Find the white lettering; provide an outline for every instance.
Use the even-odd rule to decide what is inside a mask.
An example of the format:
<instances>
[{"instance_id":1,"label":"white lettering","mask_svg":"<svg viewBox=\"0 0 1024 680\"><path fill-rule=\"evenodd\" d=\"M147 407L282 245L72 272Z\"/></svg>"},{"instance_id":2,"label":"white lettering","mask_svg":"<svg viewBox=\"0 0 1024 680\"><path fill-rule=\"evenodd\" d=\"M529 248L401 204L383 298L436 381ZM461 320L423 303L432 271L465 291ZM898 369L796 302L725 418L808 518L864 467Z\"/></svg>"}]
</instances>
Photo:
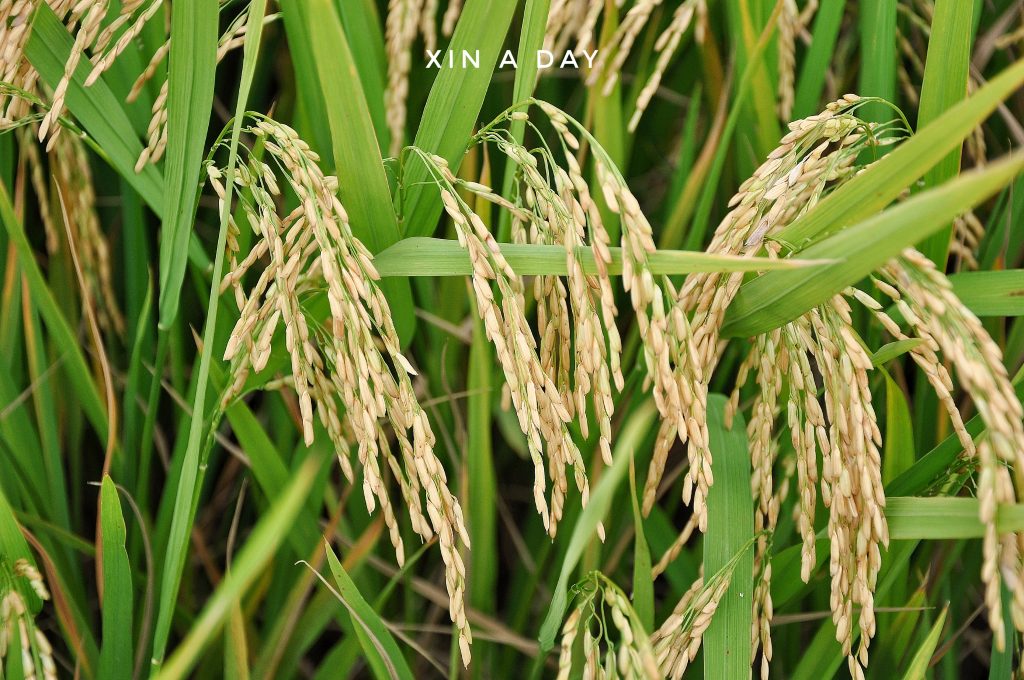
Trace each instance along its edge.
<instances>
[{"instance_id":1,"label":"white lettering","mask_svg":"<svg viewBox=\"0 0 1024 680\"><path fill-rule=\"evenodd\" d=\"M559 67L563 69L570 65L574 68L578 68L578 63L571 50L566 52L561 62Z\"/></svg>"},{"instance_id":2,"label":"white lettering","mask_svg":"<svg viewBox=\"0 0 1024 680\"><path fill-rule=\"evenodd\" d=\"M539 50L537 53L537 65L539 69L543 69L550 68L554 62L554 56L552 52L547 50Z\"/></svg>"},{"instance_id":3,"label":"white lettering","mask_svg":"<svg viewBox=\"0 0 1024 680\"><path fill-rule=\"evenodd\" d=\"M440 69L441 65L439 59L442 52L441 50L432 51L428 50L427 53L428 59L429 59L427 67L428 69L434 67Z\"/></svg>"},{"instance_id":4,"label":"white lettering","mask_svg":"<svg viewBox=\"0 0 1024 680\"><path fill-rule=\"evenodd\" d=\"M593 63L598 54L597 50L590 52L584 50L580 52L586 60L589 68L593 68Z\"/></svg>"},{"instance_id":5,"label":"white lettering","mask_svg":"<svg viewBox=\"0 0 1024 680\"><path fill-rule=\"evenodd\" d=\"M513 69L517 69L517 62L512 50L506 50L500 63L498 67L502 69L509 65Z\"/></svg>"},{"instance_id":6,"label":"white lettering","mask_svg":"<svg viewBox=\"0 0 1024 680\"><path fill-rule=\"evenodd\" d=\"M463 50L462 59L462 68L464 69L468 68L468 64L472 64L474 68L480 68L480 51L471 52L467 50Z\"/></svg>"}]
</instances>

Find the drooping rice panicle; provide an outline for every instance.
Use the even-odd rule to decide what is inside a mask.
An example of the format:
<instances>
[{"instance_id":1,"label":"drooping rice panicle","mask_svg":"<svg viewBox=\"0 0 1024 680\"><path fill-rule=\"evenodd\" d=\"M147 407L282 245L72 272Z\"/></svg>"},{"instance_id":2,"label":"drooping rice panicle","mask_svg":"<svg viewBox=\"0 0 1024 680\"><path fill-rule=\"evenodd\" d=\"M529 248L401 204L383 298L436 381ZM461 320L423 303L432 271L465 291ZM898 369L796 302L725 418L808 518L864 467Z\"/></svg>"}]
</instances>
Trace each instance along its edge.
<instances>
[{"instance_id":1,"label":"drooping rice panicle","mask_svg":"<svg viewBox=\"0 0 1024 680\"><path fill-rule=\"evenodd\" d=\"M998 646L1005 644L1000 585L1005 579L1012 594L1011 617L1017 630L1024 630L1024 592L1019 586L1024 575L1024 533L998 533L995 516L1001 505L1017 503L1024 494L1024 411L1006 372L1001 351L977 318L955 295L947 278L925 257L913 249L909 249L880 270L874 285L894 303L911 335L924 341L912 349L912 356L924 372L945 407L966 454L977 459L980 471L977 486L981 520L985 526L982 575L989 623ZM987 428L987 434L976 444L967 431L952 395L952 381L939 356L951 364ZM869 307L895 337L906 338L900 326L865 295L857 298Z\"/></svg>"},{"instance_id":2,"label":"drooping rice panicle","mask_svg":"<svg viewBox=\"0 0 1024 680\"><path fill-rule=\"evenodd\" d=\"M553 536L563 512L564 497L567 490L566 467L572 467L576 484L585 504L589 496L589 486L583 461L567 427L572 418L562 393L541 362L536 341L526 319L522 301L523 283L508 264L492 235L480 218L455 190L458 181L442 158L425 154L414 149L427 164L438 184L445 211L454 224L462 247L468 251L473 268L472 282L478 313L483 321L487 338L494 346L521 429L525 435L534 467L534 502L547 530ZM549 475L552 481L550 504L546 495L546 480Z\"/></svg>"},{"instance_id":3,"label":"drooping rice panicle","mask_svg":"<svg viewBox=\"0 0 1024 680\"><path fill-rule=\"evenodd\" d=\"M614 677L656 680L660 675L651 642L628 599L621 589L599 572L593 572L574 587L576 599L562 629L557 679L565 680L579 673L580 669L573 669L573 652L582 628L583 634L582 646L584 663L583 676L591 678Z\"/></svg>"},{"instance_id":4,"label":"drooping rice panicle","mask_svg":"<svg viewBox=\"0 0 1024 680\"><path fill-rule=\"evenodd\" d=\"M233 270L223 278L222 290L233 289L240 314L225 349L225 359L232 361L233 382L224 396L225 403L240 394L250 373L262 371L270 359L272 340L279 326L283 326L305 442L312 443L314 408L338 452L339 462L348 479L353 479L349 440L350 431L363 473L363 491L367 509L372 512L379 502L400 565L404 562L404 545L384 477L385 465L398 481L415 531L426 541L437 535L446 569L450 614L458 632L463 662L469 663L472 637L465 613L465 568L456 541L470 545L459 500L449 490L445 471L433 451L435 440L425 412L419 405L410 376L416 373L403 355L386 300L376 283L378 277L369 252L351 231L346 213L337 196L337 179L322 174L317 157L292 129L261 116L244 129L260 143L277 170L251 154L233 179L252 196L241 203L243 211L258 240L239 263L237 224L232 224L228 247ZM331 315L322 326L305 305L309 296L325 289ZM297 206L282 217L279 213L280 191L277 176L282 176L299 201ZM210 165L209 178L219 196L223 196L224 173ZM246 286L247 275L261 261L268 260L252 287ZM391 437L397 441L398 451L392 450Z\"/></svg>"}]
</instances>

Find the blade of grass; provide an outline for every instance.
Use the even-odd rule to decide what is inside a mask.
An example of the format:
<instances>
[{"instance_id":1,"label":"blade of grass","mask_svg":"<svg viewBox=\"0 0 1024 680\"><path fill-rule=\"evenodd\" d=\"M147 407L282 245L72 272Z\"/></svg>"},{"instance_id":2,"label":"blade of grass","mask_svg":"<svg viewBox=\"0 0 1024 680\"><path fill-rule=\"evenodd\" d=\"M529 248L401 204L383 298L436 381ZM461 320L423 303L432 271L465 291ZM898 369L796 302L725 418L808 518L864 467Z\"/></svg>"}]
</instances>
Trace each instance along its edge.
<instances>
[{"instance_id":1,"label":"blade of grass","mask_svg":"<svg viewBox=\"0 0 1024 680\"><path fill-rule=\"evenodd\" d=\"M882 476L883 483L887 484L913 465L914 459L913 425L906 397L900 387L887 372L883 372L886 386L886 425Z\"/></svg>"},{"instance_id":2,"label":"blade of grass","mask_svg":"<svg viewBox=\"0 0 1024 680\"><path fill-rule=\"evenodd\" d=\"M974 21L974 2L962 0L935 0L924 75L921 84L921 95L918 118L918 128L923 128L967 95ZM936 186L956 176L960 172L961 147L957 146L924 175L924 187ZM952 224L921 242L920 251L935 262L939 269L945 269L952 233Z\"/></svg>"},{"instance_id":3,"label":"blade of grass","mask_svg":"<svg viewBox=\"0 0 1024 680\"><path fill-rule=\"evenodd\" d=\"M396 642L385 624L365 599L340 562L329 545L325 545L329 567L338 589L336 595L348 610L354 622L357 634L368 657L376 656L388 670L390 677L400 680L412 680L413 676Z\"/></svg>"},{"instance_id":4,"label":"blade of grass","mask_svg":"<svg viewBox=\"0 0 1024 680\"><path fill-rule=\"evenodd\" d=\"M904 680L923 680L927 675L931 660L934 654L942 632L948 611L948 607L944 608L924 641L918 648L906 671L903 676Z\"/></svg>"},{"instance_id":5,"label":"blade of grass","mask_svg":"<svg viewBox=\"0 0 1024 680\"><path fill-rule=\"evenodd\" d=\"M99 677L112 680L132 678L133 659L132 626L133 616L133 588L131 567L125 545L127 534L117 489L109 476L104 476L101 486L100 519L101 534L99 538L102 558L102 602L101 606L102 626L102 644L100 654Z\"/></svg>"},{"instance_id":6,"label":"blade of grass","mask_svg":"<svg viewBox=\"0 0 1024 680\"><path fill-rule=\"evenodd\" d=\"M897 0L862 0L858 5L860 16L859 24L861 45L858 93L862 96L878 97L895 104L896 90L896 52ZM871 103L864 107L862 115L866 120L882 123L892 118L892 110L881 103Z\"/></svg>"},{"instance_id":7,"label":"blade of grass","mask_svg":"<svg viewBox=\"0 0 1024 680\"><path fill-rule=\"evenodd\" d=\"M1024 316L1024 269L1016 270L962 272L949 276L956 294L973 313L979 316Z\"/></svg>"},{"instance_id":8,"label":"blade of grass","mask_svg":"<svg viewBox=\"0 0 1024 680\"><path fill-rule=\"evenodd\" d=\"M439 71L428 96L414 142L415 146L445 158L453 171L457 170L474 129L518 0L468 0L463 9L449 47L452 52L461 55L461 50L480 51L480 67L469 69L443 69ZM440 198L435 188L428 181L428 170L421 160L413 159L405 169L403 179L403 233L407 236L426 236L433 232L442 208Z\"/></svg>"},{"instance_id":9,"label":"blade of grass","mask_svg":"<svg viewBox=\"0 0 1024 680\"><path fill-rule=\"evenodd\" d=\"M358 71L331 0L310 0L304 7L311 48L326 110L339 185L340 197L350 217L353 232L374 254L399 241L399 227L393 208L390 192L366 99L360 86ZM385 282L382 288L387 296L397 332L404 343L411 339L415 325L411 290L407 281ZM353 87L343 89L337 86L339 75Z\"/></svg>"},{"instance_id":10,"label":"blade of grass","mask_svg":"<svg viewBox=\"0 0 1024 680\"><path fill-rule=\"evenodd\" d=\"M980 538L984 535L985 525L979 520L979 504L977 498L936 496L938 497L887 497L885 514L889 525L890 538L894 540L930 540ZM1024 505L1003 505L998 507L996 524L1001 534L1024 530Z\"/></svg>"},{"instance_id":11,"label":"blade of grass","mask_svg":"<svg viewBox=\"0 0 1024 680\"><path fill-rule=\"evenodd\" d=\"M374 257L374 265L381 277L404 276L465 276L474 273L468 253L454 240L418 237L404 239ZM762 271L824 266L824 262L712 255L701 252L659 250L648 255L652 274L677 274L705 271ZM500 247L503 255L518 275L567 275L565 247L553 245L516 244L502 243ZM593 274L597 271L592 251L589 247L577 247L576 256L585 272ZM608 273L614 275L622 274L621 248L610 247L612 260L607 266Z\"/></svg>"},{"instance_id":12,"label":"blade of grass","mask_svg":"<svg viewBox=\"0 0 1024 680\"><path fill-rule=\"evenodd\" d=\"M541 650L546 651L552 648L568 602L568 585L584 550L597 533L597 528L611 507L612 500L628 469L628 464L633 458L637 449L648 435L656 414L653 402L647 401L631 414L619 435L613 457L614 462L604 473L593 491L587 504L573 528L548 610L540 630L539 639ZM747 632L749 638L749 626Z\"/></svg>"},{"instance_id":13,"label":"blade of grass","mask_svg":"<svg viewBox=\"0 0 1024 680\"><path fill-rule=\"evenodd\" d=\"M262 31L267 0L253 0L248 10L254 20L250 21L244 44L241 79L232 128L225 185L225 197L222 203L218 239L210 290L208 309L187 441L181 471L177 478L173 515L168 536L151 663L151 672L159 673L168 640L186 556L189 536L194 519L196 499L201 483L201 473L206 469L201 464L201 448L205 439L204 429L208 380L218 314L219 292L224 264L224 255L228 223L231 208L239 141L245 108L252 82Z\"/></svg>"},{"instance_id":14,"label":"blade of grass","mask_svg":"<svg viewBox=\"0 0 1024 680\"><path fill-rule=\"evenodd\" d=\"M643 518L637 497L636 477L634 462L631 458L629 468L631 508L633 513L634 535L634 555L632 603L645 631L649 633L654 629L654 594L651 576L652 571L651 556L644 531Z\"/></svg>"},{"instance_id":15,"label":"blade of grass","mask_svg":"<svg viewBox=\"0 0 1024 680\"><path fill-rule=\"evenodd\" d=\"M36 261L21 222L17 219L6 188L0 185L0 223L17 252L19 262L33 302L57 347L63 350L62 366L86 416L102 442L107 439L108 425L105 404L81 350L81 345L55 299Z\"/></svg>"},{"instance_id":16,"label":"blade of grass","mask_svg":"<svg viewBox=\"0 0 1024 680\"><path fill-rule=\"evenodd\" d=\"M706 678L738 678L750 674L750 633L752 625L753 545L754 524L750 480L750 462L744 420L738 413L734 418L731 429L727 429L724 422L726 399L723 395L713 394L708 396L707 414L714 482L707 493L707 530L704 540L704 574L709 576L717 573L736 558L737 553L744 552L734 567L730 583L704 636L704 670Z\"/></svg>"},{"instance_id":17,"label":"blade of grass","mask_svg":"<svg viewBox=\"0 0 1024 680\"><path fill-rule=\"evenodd\" d=\"M213 640L229 615L231 610L242 598L273 557L303 506L324 458L311 455L296 473L282 495L278 497L256 525L242 549L197 618L190 627L187 635L156 676L160 680L174 680L188 676L203 649ZM253 7L263 4L263 0L254 0Z\"/></svg>"},{"instance_id":18,"label":"blade of grass","mask_svg":"<svg viewBox=\"0 0 1024 680\"><path fill-rule=\"evenodd\" d=\"M918 194L904 202L825 239L801 251L800 256L810 258L845 257L841 261L806 272L771 272L744 284L729 308L723 334L734 338L755 335L790 321L866 276L904 249L939 229L948 221L994 194L1024 168L1024 152L1011 155L980 170L973 171L943 185Z\"/></svg>"},{"instance_id":19,"label":"blade of grass","mask_svg":"<svg viewBox=\"0 0 1024 680\"><path fill-rule=\"evenodd\" d=\"M340 15L342 25L352 53L353 60L358 70L362 88L377 137L379 148L388 149L390 144L390 132L387 126L384 105L384 95L386 84L386 61L383 36L381 32L379 15L373 0L335 0L335 6Z\"/></svg>"},{"instance_id":20,"label":"blade of grass","mask_svg":"<svg viewBox=\"0 0 1024 680\"><path fill-rule=\"evenodd\" d=\"M175 5L171 20L171 36L168 71L168 92L166 172L164 191L164 208L160 246L160 266L159 327L167 330L177 315L187 260L183 255L187 248L197 205L197 192L213 100L218 38L218 0L182 0Z\"/></svg>"}]
</instances>

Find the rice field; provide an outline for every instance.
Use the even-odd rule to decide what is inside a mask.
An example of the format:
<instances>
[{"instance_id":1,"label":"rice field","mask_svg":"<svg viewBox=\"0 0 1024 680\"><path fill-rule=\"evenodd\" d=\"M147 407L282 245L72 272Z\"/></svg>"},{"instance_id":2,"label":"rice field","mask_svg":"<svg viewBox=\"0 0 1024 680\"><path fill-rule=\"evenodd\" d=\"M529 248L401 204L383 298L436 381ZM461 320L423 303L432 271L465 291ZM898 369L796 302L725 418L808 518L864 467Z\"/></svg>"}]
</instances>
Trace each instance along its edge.
<instances>
[{"instance_id":1,"label":"rice field","mask_svg":"<svg viewBox=\"0 0 1024 680\"><path fill-rule=\"evenodd\" d=\"M0 679L645 678L1015 678L1024 675L1024 151L1024 2L994 0L0 0Z\"/></svg>"}]
</instances>

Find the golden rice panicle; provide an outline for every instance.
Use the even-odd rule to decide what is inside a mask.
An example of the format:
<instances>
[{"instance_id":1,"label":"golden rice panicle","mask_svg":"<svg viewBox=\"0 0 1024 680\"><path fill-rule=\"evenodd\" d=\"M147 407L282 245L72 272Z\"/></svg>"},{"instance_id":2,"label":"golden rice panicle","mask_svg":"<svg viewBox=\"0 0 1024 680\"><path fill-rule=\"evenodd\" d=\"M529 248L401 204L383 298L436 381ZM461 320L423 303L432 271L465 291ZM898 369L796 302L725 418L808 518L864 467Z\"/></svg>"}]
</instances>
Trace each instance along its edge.
<instances>
[{"instance_id":1,"label":"golden rice panicle","mask_svg":"<svg viewBox=\"0 0 1024 680\"><path fill-rule=\"evenodd\" d=\"M266 368L277 327L284 326L285 345L291 359L290 383L297 393L304 440L309 444L314 438L314 409L337 450L342 469L350 480L354 477L348 437L355 441L356 457L363 471L362 492L369 512L379 505L400 565L404 562L404 546L385 476L388 469L398 482L413 528L425 541L437 536L443 558L451 619L457 627L462 660L469 663L472 637L465 611L465 568L458 545L470 546L460 503L448 488L446 473L433 451L435 440L427 415L418 402L411 378L416 373L402 351L369 251L353 234L344 208L337 197L337 179L321 173L317 157L292 129L259 115L245 130L265 149L266 162L250 154L232 180L248 190L239 203L258 240L247 255L238 251L238 224L229 224L228 257L233 266L222 282L222 290L233 289L240 315L227 344L224 358L231 360L234 379L224 398L226 403L244 388L248 375ZM305 299L325 288L331 314L324 325L306 314ZM277 176L284 176L299 205L282 217L279 213L280 193ZM223 201L225 174L210 166L210 182ZM252 287L257 261L266 263Z\"/></svg>"},{"instance_id":2,"label":"golden rice panicle","mask_svg":"<svg viewBox=\"0 0 1024 680\"><path fill-rule=\"evenodd\" d=\"M481 219L454 189L458 181L443 159L412 148L425 162L439 188L444 209L454 224L460 245L468 251L473 268L472 283L478 313L483 321L487 338L494 346L521 429L525 435L534 467L534 502L548 532L553 536L563 512L564 499L568 486L565 469L572 466L576 483L585 504L589 496L589 484L580 453L566 427L572 418L562 394L540 360L536 341L526 319L522 301L523 283L508 264L494 238ZM553 486L549 503L546 491L548 474ZM497 287L497 299L492 286Z\"/></svg>"},{"instance_id":3,"label":"golden rice panicle","mask_svg":"<svg viewBox=\"0 0 1024 680\"><path fill-rule=\"evenodd\" d=\"M675 607L672 613L651 636L651 642L661 676L672 680L680 680L699 651L704 635L728 589L739 555L708 580L702 573L685 593Z\"/></svg>"},{"instance_id":4,"label":"golden rice panicle","mask_svg":"<svg viewBox=\"0 0 1024 680\"><path fill-rule=\"evenodd\" d=\"M482 131L478 138L494 145L515 164L518 182L514 207L514 241L564 246L568 273L564 282L558 276L539 276L534 279L534 293L537 300L541 363L562 394L567 410L578 418L584 438L590 433L586 406L589 397L593 404L599 430L599 446L606 464L611 464L611 418L614 410L613 389L621 389L624 383L620 367L621 341L615 322L616 313L613 288L607 270L611 260L610 239L575 154L580 147L580 141L570 129L568 116L549 106L543 110L561 143L531 152L513 139L507 130L495 127ZM598 269L596 274L586 274L576 252L588 243ZM518 112L510 115L528 120L526 112ZM556 159L554 148L561 151Z\"/></svg>"},{"instance_id":5,"label":"golden rice panicle","mask_svg":"<svg viewBox=\"0 0 1024 680\"><path fill-rule=\"evenodd\" d=\"M884 513L885 500L881 482L880 433L872 405L867 373L873 367L869 357L852 330L849 306L841 295L810 314L815 337L814 356L823 381L829 440L829 455L822 457L822 501L829 510L828 531L830 541L831 609L837 638L847 656L850 674L861 678L868 661L868 645L876 630L873 595L881 562L881 547L888 545L888 528ZM854 652L855 623L860 633L858 646Z\"/></svg>"},{"instance_id":6,"label":"golden rice panicle","mask_svg":"<svg viewBox=\"0 0 1024 680\"><path fill-rule=\"evenodd\" d=\"M608 96L618 80L618 76L636 41L646 26L654 10L662 5L663 0L636 0L621 20L613 36L602 48L588 77L587 84L593 86L599 82L603 83L602 95ZM683 6L692 4L692 0L688 0Z\"/></svg>"},{"instance_id":7,"label":"golden rice panicle","mask_svg":"<svg viewBox=\"0 0 1024 680\"><path fill-rule=\"evenodd\" d=\"M982 575L989 621L998 646L1005 645L999 584L1005 579L1013 595L1011 612L1016 630L1024 630L1024 563L1021 550L1022 535L1018 533L1000 534L995 524L999 506L1019 502L1024 496L1024 423L1024 411L1007 374L1001 351L977 318L956 296L948 279L923 255L911 248L879 271L882 280L875 280L876 287L893 301L913 336L925 341L915 357L945 405L966 453L977 457L979 466L977 485L981 521L985 524ZM975 446L951 397L952 383L948 374L938 371L940 351L945 361L955 366L958 377L986 426L987 435ZM890 318L886 328L900 332Z\"/></svg>"},{"instance_id":8,"label":"golden rice panicle","mask_svg":"<svg viewBox=\"0 0 1024 680\"><path fill-rule=\"evenodd\" d=\"M599 572L592 572L576 587L577 595L573 607L562 628L557 679L564 680L578 675L582 669L583 678L616 677L655 680L661 677L650 639L627 597L620 588ZM581 669L573 669L573 650L582 627L583 631L582 647L585 667Z\"/></svg>"},{"instance_id":9,"label":"golden rice panicle","mask_svg":"<svg viewBox=\"0 0 1024 680\"><path fill-rule=\"evenodd\" d=\"M552 0L549 10L544 43L545 48L557 52L563 52L572 40L576 42L576 50L588 49L593 44L593 36L596 24L605 6L605 0ZM617 0L615 5L622 6L622 0Z\"/></svg>"},{"instance_id":10,"label":"golden rice panicle","mask_svg":"<svg viewBox=\"0 0 1024 680\"><path fill-rule=\"evenodd\" d=\"M667 70L678 49L683 37L692 23L695 15L706 10L705 0L687 0L677 7L669 24L659 36L654 46L658 56L653 71L638 95L634 111L628 123L628 129L632 132L636 130L642 117L656 93ZM605 90L610 89L606 83ZM610 76L610 81L616 76ZM615 61L619 61L618 54Z\"/></svg>"},{"instance_id":11,"label":"golden rice panicle","mask_svg":"<svg viewBox=\"0 0 1024 680\"><path fill-rule=\"evenodd\" d=\"M32 125L16 130L19 146L29 170L29 177L38 203L40 218L44 228L47 252L54 254L66 247L75 247L87 285L81 293L97 303L91 306L96 310L100 326L106 331L120 335L124 333L124 322L113 286L109 242L101 227L96 207L96 199L91 167L84 141L78 134L62 135L56 139L53 148L46 156L46 166L35 136ZM58 207L55 215L57 196L55 189L59 189L64 200L73 242L69 244Z\"/></svg>"},{"instance_id":12,"label":"golden rice panicle","mask_svg":"<svg viewBox=\"0 0 1024 680\"><path fill-rule=\"evenodd\" d=\"M405 134L406 106L412 47L417 35L417 29L421 22L424 0L389 0L386 22L386 48L388 59L388 86L385 91L386 117L391 139L390 155L397 156L403 147Z\"/></svg>"},{"instance_id":13,"label":"golden rice panicle","mask_svg":"<svg viewBox=\"0 0 1024 680\"><path fill-rule=\"evenodd\" d=\"M0 669L9 667L5 660L9 654L20 654L23 677L27 679L54 680L58 677L52 648L43 631L36 627L34 616L26 599L27 589L36 597L45 602L51 598L40 572L27 559L18 559L11 565L0 558ZM20 650L10 649L15 638L20 641Z\"/></svg>"}]
</instances>

